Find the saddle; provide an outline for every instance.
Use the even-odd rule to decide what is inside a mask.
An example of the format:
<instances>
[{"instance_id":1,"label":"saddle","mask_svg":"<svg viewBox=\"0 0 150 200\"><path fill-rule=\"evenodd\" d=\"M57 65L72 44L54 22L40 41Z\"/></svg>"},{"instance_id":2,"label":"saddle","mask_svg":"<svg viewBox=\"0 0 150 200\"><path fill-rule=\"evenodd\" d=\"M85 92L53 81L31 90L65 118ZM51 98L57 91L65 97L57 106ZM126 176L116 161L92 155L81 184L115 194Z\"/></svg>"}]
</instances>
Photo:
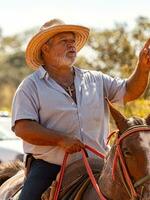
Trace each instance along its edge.
<instances>
[{"instance_id":1,"label":"saddle","mask_svg":"<svg viewBox=\"0 0 150 200\"><path fill-rule=\"evenodd\" d=\"M59 196L59 200L80 200L82 197L82 195L90 183L86 169L82 160L78 160L73 163L67 166L65 170L65 173L63 178L62 187ZM18 200L24 182L25 174L24 170L20 170L17 174L6 181L2 186L0 194L1 200ZM98 159L88 158L88 161L95 177L98 181L98 178L103 167L103 159ZM58 178L59 178L59 173L56 180L57 181L53 181L52 185L44 192L41 198L41 200L53 200L53 198Z\"/></svg>"},{"instance_id":2,"label":"saddle","mask_svg":"<svg viewBox=\"0 0 150 200\"><path fill-rule=\"evenodd\" d=\"M79 200L81 199L84 192L90 183L90 180L86 171L86 169L82 160L78 160L66 167L65 173L63 179L62 186L61 190L59 194L59 199L62 200ZM97 181L103 166L103 159L100 159L88 158L88 161L95 177ZM57 175L56 181L54 181L50 187L45 191L41 198L43 200L53 200L53 198L57 182L58 178L58 176Z\"/></svg>"}]
</instances>

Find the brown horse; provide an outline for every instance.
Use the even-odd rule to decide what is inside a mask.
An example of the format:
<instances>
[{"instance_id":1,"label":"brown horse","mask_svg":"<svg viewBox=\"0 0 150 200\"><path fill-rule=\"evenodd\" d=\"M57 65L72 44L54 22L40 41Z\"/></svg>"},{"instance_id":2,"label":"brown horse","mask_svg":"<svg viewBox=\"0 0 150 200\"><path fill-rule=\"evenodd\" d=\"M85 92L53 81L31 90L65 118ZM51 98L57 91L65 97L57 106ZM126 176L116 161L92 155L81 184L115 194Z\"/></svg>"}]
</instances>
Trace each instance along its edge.
<instances>
[{"instance_id":1,"label":"brown horse","mask_svg":"<svg viewBox=\"0 0 150 200\"><path fill-rule=\"evenodd\" d=\"M109 103L110 110L113 117L119 130L115 141L111 149L108 153L103 164L101 160L99 165L101 169L99 169L98 185L103 195L103 199L110 200L150 200L150 114L147 118L143 119L135 117L130 118L126 118ZM93 187L90 182L85 189L84 187L84 191L80 197L68 198L65 199L71 199L94 200L98 200L99 198ZM4 190L3 183L0 189L0 200L8 200L8 198L4 198L4 193L6 193L8 189ZM64 182L67 178L68 181L67 170L64 178ZM64 200L65 198L61 197L63 198L58 198ZM0 172L2 175L3 170ZM15 173L13 171L12 175ZM2 179L1 174L0 179Z\"/></svg>"},{"instance_id":2,"label":"brown horse","mask_svg":"<svg viewBox=\"0 0 150 200\"><path fill-rule=\"evenodd\" d=\"M145 119L135 117L127 119L122 114L112 107L112 106L109 102L111 113L114 119L119 130L118 135L116 141L107 156L107 159L104 166L99 179L99 185L103 193L108 199L113 200L150 200L150 115Z\"/></svg>"}]
</instances>

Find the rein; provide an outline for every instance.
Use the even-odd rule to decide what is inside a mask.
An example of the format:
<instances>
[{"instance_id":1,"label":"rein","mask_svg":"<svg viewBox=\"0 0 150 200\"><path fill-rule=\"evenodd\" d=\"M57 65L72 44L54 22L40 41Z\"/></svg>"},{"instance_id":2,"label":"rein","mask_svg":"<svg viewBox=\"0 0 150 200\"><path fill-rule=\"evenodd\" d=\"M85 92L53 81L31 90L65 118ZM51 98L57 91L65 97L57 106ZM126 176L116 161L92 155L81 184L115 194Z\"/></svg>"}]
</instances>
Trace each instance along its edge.
<instances>
[{"instance_id":1,"label":"rein","mask_svg":"<svg viewBox=\"0 0 150 200\"><path fill-rule=\"evenodd\" d=\"M117 163L121 163L119 164L120 166L121 178L128 193L131 198L131 200L136 200L138 197L138 195L135 189L137 187L143 184L147 181L150 180L150 176L149 174L143 177L135 183L133 184L128 172L120 145L121 145L122 140L129 136L133 133L136 133L140 131L150 131L150 127L148 126L139 125L128 129L129 130L124 131L120 137L117 137L116 142L116 149L114 157L112 172L113 179L115 180L115 171ZM85 150L86 149L81 149L82 157L84 163L88 174L91 181L97 193L100 200L107 200L102 193L96 181L91 168L88 162L87 158L87 154ZM58 198L61 187L64 174L67 160L68 156L67 152L64 157L62 166L61 167L60 174L58 182L56 186L56 190L54 195L54 199L52 200L58 200ZM91 147L87 145L85 145L85 148L97 155L99 157L104 159L106 157L105 156L96 150ZM111 135L112 135L115 133L113 132ZM142 190L141 193L143 192Z\"/></svg>"},{"instance_id":2,"label":"rein","mask_svg":"<svg viewBox=\"0 0 150 200\"><path fill-rule=\"evenodd\" d=\"M137 187L141 185L146 182L146 181L150 179L150 175L143 177L135 183L133 184L128 172L123 155L121 148L121 144L122 140L129 136L133 133L136 133L140 131L150 131L150 127L141 125L139 125L131 128L122 133L122 135L116 139L116 149L114 158L113 165L112 175L114 180L115 180L115 171L117 163L118 162L119 162L122 168L122 175L125 179L126 185L125 189L126 187L128 194L130 194L131 199L137 199L138 195L135 189Z\"/></svg>"},{"instance_id":3,"label":"rein","mask_svg":"<svg viewBox=\"0 0 150 200\"><path fill-rule=\"evenodd\" d=\"M108 200L103 196L102 192L101 192L99 187L94 176L91 168L88 162L87 158L87 154L84 149L81 149L82 157L84 163L88 174L91 181L98 195L100 200ZM68 153L66 153L63 160L63 163L60 170L60 174L58 182L56 186L56 190L54 195L54 199L52 200L58 200L58 198L61 187L64 174L67 160L68 156ZM103 159L106 157L101 153L91 147L87 145L85 145L85 148L97 155L99 157Z\"/></svg>"}]
</instances>

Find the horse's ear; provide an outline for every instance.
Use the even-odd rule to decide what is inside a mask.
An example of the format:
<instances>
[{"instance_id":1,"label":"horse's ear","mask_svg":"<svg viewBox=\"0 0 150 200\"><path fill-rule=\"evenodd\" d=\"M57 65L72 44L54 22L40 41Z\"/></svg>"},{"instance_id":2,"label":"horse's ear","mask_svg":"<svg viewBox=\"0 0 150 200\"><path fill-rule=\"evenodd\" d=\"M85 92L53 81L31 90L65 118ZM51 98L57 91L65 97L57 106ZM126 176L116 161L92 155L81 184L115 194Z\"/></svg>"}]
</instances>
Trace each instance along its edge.
<instances>
[{"instance_id":1,"label":"horse's ear","mask_svg":"<svg viewBox=\"0 0 150 200\"><path fill-rule=\"evenodd\" d=\"M112 116L115 121L116 125L120 132L121 131L122 132L123 131L128 127L127 120L127 118L121 114L118 110L116 110L108 99L109 98L104 98L106 99L109 106L110 112Z\"/></svg>"},{"instance_id":2,"label":"horse's ear","mask_svg":"<svg viewBox=\"0 0 150 200\"><path fill-rule=\"evenodd\" d=\"M150 125L150 113L145 120L147 125Z\"/></svg>"}]
</instances>

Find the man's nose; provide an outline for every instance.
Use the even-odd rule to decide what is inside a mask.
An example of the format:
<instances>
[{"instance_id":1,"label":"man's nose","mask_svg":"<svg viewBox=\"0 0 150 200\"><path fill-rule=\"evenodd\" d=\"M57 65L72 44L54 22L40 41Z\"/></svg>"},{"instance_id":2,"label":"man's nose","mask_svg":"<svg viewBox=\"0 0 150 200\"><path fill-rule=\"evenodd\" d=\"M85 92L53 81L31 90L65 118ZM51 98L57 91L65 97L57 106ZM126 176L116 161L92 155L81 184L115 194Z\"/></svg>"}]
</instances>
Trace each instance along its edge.
<instances>
[{"instance_id":1,"label":"man's nose","mask_svg":"<svg viewBox=\"0 0 150 200\"><path fill-rule=\"evenodd\" d=\"M69 47L72 46L70 47L75 47L75 41L73 40L68 40L67 42L67 46Z\"/></svg>"}]
</instances>

